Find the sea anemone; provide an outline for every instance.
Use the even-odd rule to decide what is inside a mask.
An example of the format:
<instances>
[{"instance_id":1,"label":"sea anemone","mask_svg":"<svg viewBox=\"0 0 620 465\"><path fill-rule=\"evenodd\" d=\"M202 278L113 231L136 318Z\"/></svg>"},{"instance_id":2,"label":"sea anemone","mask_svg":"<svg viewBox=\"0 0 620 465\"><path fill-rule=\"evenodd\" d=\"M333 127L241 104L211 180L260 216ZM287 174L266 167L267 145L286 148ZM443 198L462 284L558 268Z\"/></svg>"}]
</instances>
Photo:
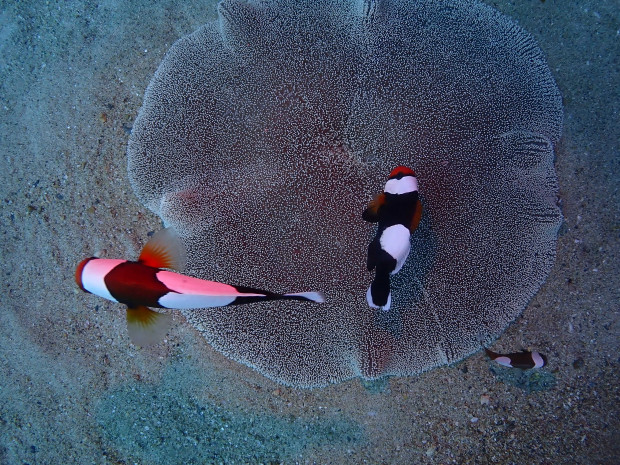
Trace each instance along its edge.
<instances>
[{"instance_id":1,"label":"sea anemone","mask_svg":"<svg viewBox=\"0 0 620 465\"><path fill-rule=\"evenodd\" d=\"M183 312L187 319L216 349L276 380L294 386L320 386L358 376L409 375L464 358L498 336L520 314L546 278L554 260L556 236L561 221L553 159L562 124L561 97L542 54L533 39L510 19L487 6L472 0L381 1L377 0L254 1L226 0L218 4L219 19L174 43L151 81L132 132L128 150L130 182L141 201L179 232L188 250L188 272L200 278L278 291L315 290L326 293L327 302L320 305L286 301ZM402 270L392 280L392 309L387 312L370 310L364 297L372 276L366 269L366 250L374 229L360 217L368 201L381 190L389 171L399 164L416 170L424 213L420 227L413 235L411 253Z\"/></svg>"}]
</instances>

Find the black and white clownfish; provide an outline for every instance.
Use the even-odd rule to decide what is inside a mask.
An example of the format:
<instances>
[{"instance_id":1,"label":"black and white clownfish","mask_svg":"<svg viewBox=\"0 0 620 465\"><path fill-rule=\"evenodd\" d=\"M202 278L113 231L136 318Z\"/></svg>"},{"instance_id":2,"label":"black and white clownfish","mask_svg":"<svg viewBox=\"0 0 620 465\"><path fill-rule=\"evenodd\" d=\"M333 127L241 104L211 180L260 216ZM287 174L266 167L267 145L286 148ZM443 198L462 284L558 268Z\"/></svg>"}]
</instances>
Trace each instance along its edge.
<instances>
[{"instance_id":1,"label":"black and white clownfish","mask_svg":"<svg viewBox=\"0 0 620 465\"><path fill-rule=\"evenodd\" d=\"M367 302L371 308L380 308L386 311L391 307L390 275L396 274L401 268L409 254L410 248L410 235L418 226L422 212L422 206L419 199L417 178L414 171L408 167L398 166L392 170L385 186L384 191L373 199L363 213L362 218L369 222L379 222L376 235L369 245L368 250L367 267L369 271L375 269L375 277L367 292Z\"/></svg>"},{"instance_id":2,"label":"black and white clownfish","mask_svg":"<svg viewBox=\"0 0 620 465\"><path fill-rule=\"evenodd\" d=\"M217 307L272 300L285 299L323 303L325 298L320 292L308 292L279 294L267 291L204 280L165 270L163 268L180 270L184 266L185 254L178 238L171 228L167 228L156 233L143 248L137 261L114 259L87 258L77 266L75 278L79 287L84 291L127 305L127 327L130 338L133 343L140 346L146 346L157 342L163 338L171 325L171 315L154 311L147 307L173 309L187 309Z\"/></svg>"},{"instance_id":3,"label":"black and white clownfish","mask_svg":"<svg viewBox=\"0 0 620 465\"><path fill-rule=\"evenodd\" d=\"M543 367L547 362L547 358L542 354L536 351L532 352L524 350L515 353L505 354L500 354L492 351L485 347L484 349L490 359L503 366L523 369L523 370Z\"/></svg>"}]
</instances>

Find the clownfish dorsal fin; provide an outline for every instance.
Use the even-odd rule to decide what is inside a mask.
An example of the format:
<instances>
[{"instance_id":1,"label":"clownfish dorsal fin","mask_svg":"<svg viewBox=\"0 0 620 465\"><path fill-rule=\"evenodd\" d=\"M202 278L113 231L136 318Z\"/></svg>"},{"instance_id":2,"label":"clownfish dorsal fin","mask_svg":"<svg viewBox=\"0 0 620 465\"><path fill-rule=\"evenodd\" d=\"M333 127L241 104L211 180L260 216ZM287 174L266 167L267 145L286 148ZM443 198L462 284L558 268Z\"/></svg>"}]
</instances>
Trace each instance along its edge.
<instances>
[{"instance_id":1,"label":"clownfish dorsal fin","mask_svg":"<svg viewBox=\"0 0 620 465\"><path fill-rule=\"evenodd\" d=\"M142 347L150 346L162 340L171 326L172 318L170 314L156 312L145 306L127 307L127 327L129 336L133 344Z\"/></svg>"},{"instance_id":2,"label":"clownfish dorsal fin","mask_svg":"<svg viewBox=\"0 0 620 465\"><path fill-rule=\"evenodd\" d=\"M500 354L493 351L484 346L483 347L483 348L488 356L492 359L493 359L499 356Z\"/></svg>"},{"instance_id":3,"label":"clownfish dorsal fin","mask_svg":"<svg viewBox=\"0 0 620 465\"><path fill-rule=\"evenodd\" d=\"M168 268L178 271L182 271L185 265L186 256L183 246L176 232L171 228L166 228L155 233L143 248L138 259L138 262L151 267L158 268Z\"/></svg>"}]
</instances>

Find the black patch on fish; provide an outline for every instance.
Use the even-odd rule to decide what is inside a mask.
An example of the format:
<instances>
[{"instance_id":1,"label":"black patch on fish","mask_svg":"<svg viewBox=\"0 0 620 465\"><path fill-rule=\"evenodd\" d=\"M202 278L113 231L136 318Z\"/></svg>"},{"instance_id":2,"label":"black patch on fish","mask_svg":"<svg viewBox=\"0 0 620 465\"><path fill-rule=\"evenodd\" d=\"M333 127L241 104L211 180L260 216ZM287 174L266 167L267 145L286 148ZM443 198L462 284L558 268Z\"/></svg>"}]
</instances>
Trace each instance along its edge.
<instances>
[{"instance_id":1,"label":"black patch on fish","mask_svg":"<svg viewBox=\"0 0 620 465\"><path fill-rule=\"evenodd\" d=\"M502 354L496 353L486 348L485 347L485 351L491 360L495 360L500 357L504 357L509 359L512 368L518 368L524 370L534 368L535 362L533 359L533 352L523 350L519 352L507 354ZM543 361L543 366L547 365L547 359L544 355L539 353Z\"/></svg>"},{"instance_id":2,"label":"black patch on fish","mask_svg":"<svg viewBox=\"0 0 620 465\"><path fill-rule=\"evenodd\" d=\"M104 282L111 295L119 302L133 308L141 305L150 307L163 308L159 303L159 299L172 291L157 279L156 275L160 269L147 266L137 262L127 261L118 265L108 272L104 278Z\"/></svg>"},{"instance_id":3,"label":"black patch on fish","mask_svg":"<svg viewBox=\"0 0 620 465\"><path fill-rule=\"evenodd\" d=\"M379 222L377 234L379 236L387 227L400 224L408 228L411 224L415 213L418 201L418 191L401 194L395 194L385 193L385 201L379 210Z\"/></svg>"}]
</instances>

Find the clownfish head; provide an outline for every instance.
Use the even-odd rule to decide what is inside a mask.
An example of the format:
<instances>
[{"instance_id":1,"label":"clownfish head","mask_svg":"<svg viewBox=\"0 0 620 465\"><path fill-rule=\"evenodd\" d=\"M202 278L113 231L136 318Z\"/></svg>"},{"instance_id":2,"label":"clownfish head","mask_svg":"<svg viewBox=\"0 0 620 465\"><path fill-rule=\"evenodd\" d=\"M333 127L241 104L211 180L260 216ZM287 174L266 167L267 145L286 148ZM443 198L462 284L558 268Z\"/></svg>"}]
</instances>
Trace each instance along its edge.
<instances>
[{"instance_id":1,"label":"clownfish head","mask_svg":"<svg viewBox=\"0 0 620 465\"><path fill-rule=\"evenodd\" d=\"M418 189L417 179L414 171L408 167L402 166L398 166L392 170L385 186L384 191L387 194L399 195L400 194L409 194L417 191Z\"/></svg>"},{"instance_id":2,"label":"clownfish head","mask_svg":"<svg viewBox=\"0 0 620 465\"><path fill-rule=\"evenodd\" d=\"M90 293L84 286L82 281L82 277L84 269L88 262L89 262L94 259L94 257L90 257L85 259L80 262L76 268L75 277L76 284L77 284L82 291Z\"/></svg>"},{"instance_id":3,"label":"clownfish head","mask_svg":"<svg viewBox=\"0 0 620 465\"><path fill-rule=\"evenodd\" d=\"M411 169L407 167L403 166L396 166L391 172L389 176L389 179L399 179L403 177L408 176L416 177L416 176L415 172Z\"/></svg>"}]
</instances>

